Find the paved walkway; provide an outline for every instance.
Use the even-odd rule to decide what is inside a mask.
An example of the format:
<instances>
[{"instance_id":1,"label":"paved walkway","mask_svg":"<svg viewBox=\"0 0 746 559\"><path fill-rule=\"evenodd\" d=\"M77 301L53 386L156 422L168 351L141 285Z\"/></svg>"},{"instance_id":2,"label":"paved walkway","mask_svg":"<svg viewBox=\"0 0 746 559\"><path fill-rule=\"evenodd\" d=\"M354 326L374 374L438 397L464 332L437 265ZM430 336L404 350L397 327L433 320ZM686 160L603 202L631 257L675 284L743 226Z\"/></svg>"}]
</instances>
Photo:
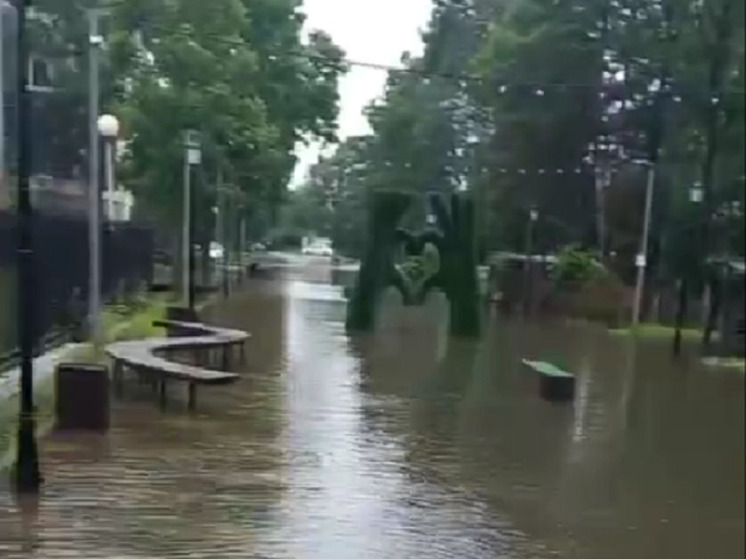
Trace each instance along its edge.
<instances>
[{"instance_id":1,"label":"paved walkway","mask_svg":"<svg viewBox=\"0 0 746 559\"><path fill-rule=\"evenodd\" d=\"M72 350L83 344L66 344L47 353L39 357L34 360L34 380L35 384L49 379L52 375L56 366L65 355ZM16 395L19 389L20 366L0 374L0 402Z\"/></svg>"}]
</instances>

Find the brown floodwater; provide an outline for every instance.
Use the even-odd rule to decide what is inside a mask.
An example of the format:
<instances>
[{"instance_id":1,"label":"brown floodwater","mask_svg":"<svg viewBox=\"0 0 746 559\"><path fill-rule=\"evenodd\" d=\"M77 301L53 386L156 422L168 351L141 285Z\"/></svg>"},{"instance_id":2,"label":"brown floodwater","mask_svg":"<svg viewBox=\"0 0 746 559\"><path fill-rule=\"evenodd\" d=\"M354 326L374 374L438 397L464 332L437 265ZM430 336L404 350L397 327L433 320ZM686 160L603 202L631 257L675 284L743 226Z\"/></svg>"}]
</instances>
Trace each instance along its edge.
<instances>
[{"instance_id":1,"label":"brown floodwater","mask_svg":"<svg viewBox=\"0 0 746 559\"><path fill-rule=\"evenodd\" d=\"M403 309L391 295L385 298L376 334L351 340L344 332L343 275L320 263L304 261L280 271L278 279L253 281L244 291L206 313L215 322L252 331L241 381L230 387L201 389L198 414L188 416L179 400L165 413L159 412L147 390L130 381L125 400L115 403L109 435L53 435L41 444L46 484L39 502L15 502L6 486L0 486L0 558L103 558L426 559L553 558L596 559L734 559L744 557L744 375L703 369L694 358L673 364L667 343L634 344L591 326L529 323L489 316L481 341L449 341L444 325L445 305L437 296L419 309ZM548 359L578 374L575 405L553 405L538 399L536 378L520 365L521 358Z\"/></svg>"}]
</instances>

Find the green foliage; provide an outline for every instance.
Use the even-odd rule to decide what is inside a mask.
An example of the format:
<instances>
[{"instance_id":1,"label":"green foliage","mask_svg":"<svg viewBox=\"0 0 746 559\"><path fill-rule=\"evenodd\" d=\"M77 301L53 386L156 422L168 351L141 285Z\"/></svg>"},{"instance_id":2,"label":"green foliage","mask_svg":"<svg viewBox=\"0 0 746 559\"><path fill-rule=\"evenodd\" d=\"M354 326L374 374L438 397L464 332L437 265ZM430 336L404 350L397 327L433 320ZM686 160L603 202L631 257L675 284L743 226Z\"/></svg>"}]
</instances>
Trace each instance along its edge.
<instances>
[{"instance_id":1,"label":"green foliage","mask_svg":"<svg viewBox=\"0 0 746 559\"><path fill-rule=\"evenodd\" d=\"M406 257L403 262L395 265L395 272L400 277L398 282L405 290L404 298L408 301L424 302L424 288L427 282L438 274L440 270L440 255L437 247L433 243L426 242L423 247L421 254L411 254Z\"/></svg>"},{"instance_id":2,"label":"green foliage","mask_svg":"<svg viewBox=\"0 0 746 559\"><path fill-rule=\"evenodd\" d=\"M167 300L161 298L150 299L125 306L118 305L105 309L102 318L104 329L104 338L107 343L117 341L160 336L164 334L164 329L153 325L153 321L166 319Z\"/></svg>"},{"instance_id":3,"label":"green foliage","mask_svg":"<svg viewBox=\"0 0 746 559\"><path fill-rule=\"evenodd\" d=\"M634 336L648 340L658 340L668 342L674 337L675 327L658 324L641 323L636 329L628 328L612 329L608 332L613 336ZM683 340L695 341L701 338L702 334L702 330L691 328L685 328L681 330Z\"/></svg>"},{"instance_id":4,"label":"green foliage","mask_svg":"<svg viewBox=\"0 0 746 559\"><path fill-rule=\"evenodd\" d=\"M635 161L658 157L650 244L652 274L673 276L683 273L676 254L687 254L692 268L700 266L703 251L743 254L744 164L744 39L742 0L706 0L702 2L619 0L545 1L439 0L434 4L422 57L403 56L401 65L409 71L390 71L383 97L366 111L373 133L341 144L338 153L318 165L336 168L323 183L336 194L333 221L338 224L339 240L366 238L366 225L359 208L376 189L397 189L424 200L427 192L448 193L465 184L475 198L478 239L482 248L522 251L526 240L526 215L530 207L538 207L541 217L535 228L535 249L549 253L573 242L596 247L605 254L616 253L621 276L631 281L642 228L646 168ZM687 192L694 181L702 181L707 196L700 208L692 209ZM406 227L422 226L425 203L415 204L402 221ZM718 221L711 219L723 207L732 207L737 200L741 209ZM595 171L615 170L607 180ZM692 243L692 234L710 238Z\"/></svg>"},{"instance_id":5,"label":"green foliage","mask_svg":"<svg viewBox=\"0 0 746 559\"><path fill-rule=\"evenodd\" d=\"M410 201L408 195L395 191L378 191L371 201L369 224L369 237L353 289L350 295L347 308L346 327L352 331L370 331L374 326L377 305L382 291L390 281L396 279L396 275L391 274L393 254L397 246L396 226L408 208Z\"/></svg>"},{"instance_id":6,"label":"green foliage","mask_svg":"<svg viewBox=\"0 0 746 559\"><path fill-rule=\"evenodd\" d=\"M221 0L213 3L200 0L135 0L115 3L100 23L105 42L102 58L102 108L119 116L128 145L120 170L127 186L136 193L139 212L168 226L177 222L181 206L182 132L191 128L203 133L203 167L194 178L199 208L215 204L214 184L218 166L232 187L235 214L256 218L280 203L296 162L295 145L316 138L334 142L339 98L336 84L344 71L343 54L325 33L313 30L302 40L303 15L299 12L300 0ZM66 59L66 54L87 52L87 9L99 4L91 0L38 0L31 26L35 50L53 60L56 92L48 97L51 118L66 120L54 128L66 131L64 137L53 138L53 155L84 164L85 154L71 152L87 144L87 72L84 64ZM207 211L199 222L204 230L212 231L212 214Z\"/></svg>"},{"instance_id":7,"label":"green foliage","mask_svg":"<svg viewBox=\"0 0 746 559\"><path fill-rule=\"evenodd\" d=\"M124 3L114 19L119 23L113 58L122 75L118 107L132 140L129 147L128 169L132 182L158 216L174 221L179 211L181 161L183 157L181 134L186 128L202 131L205 176L213 177L219 165L226 178L238 187L236 202L241 207L278 203L295 164L294 150L296 143L309 136L333 140L338 98L336 81L343 70L341 51L321 32L312 32L306 45L299 39L303 18L296 11L299 4L293 0L249 2L238 0L222 0L220 6L196 0L154 1ZM209 203L210 178L198 181L205 190L201 198ZM136 46L130 28L143 21Z\"/></svg>"},{"instance_id":8,"label":"green foliage","mask_svg":"<svg viewBox=\"0 0 746 559\"><path fill-rule=\"evenodd\" d=\"M588 283L603 277L607 273L604 267L599 262L593 252L581 248L577 245L568 245L560 250L557 257L557 261L552 270L552 278L556 286L562 289L577 289L581 288Z\"/></svg>"},{"instance_id":9,"label":"green foliage","mask_svg":"<svg viewBox=\"0 0 746 559\"><path fill-rule=\"evenodd\" d=\"M439 196L433 196L430 200L438 229L415 234L396 228L412 200L411 196L399 191L378 191L372 198L373 204L370 219L370 237L357 279L348 304L347 329L367 332L373 328L376 307L382 290L391 284L401 292L405 305L421 304L431 289L439 288L444 292L450 302L450 333L455 336L471 337L478 334L480 327L474 239L474 202L466 196L455 194L451 196L449 208ZM405 263L395 264L395 256L402 248L406 254Z\"/></svg>"},{"instance_id":10,"label":"green foliage","mask_svg":"<svg viewBox=\"0 0 746 559\"><path fill-rule=\"evenodd\" d=\"M645 171L635 160L657 159L651 250L651 272L661 278L696 273L706 253L744 253L744 0L661 1L558 0L436 0L426 32L422 56L402 56L403 71L390 71L383 96L366 110L372 133L346 140L314 169L305 193L293 198L293 219L303 229L320 229L333 237L337 251L360 257L368 235L365 207L374 191L396 189L418 198L401 222L411 228L422 226L427 192L450 193L466 185L476 202L475 221L480 247L521 251L526 240L525 215L535 205L542 215L535 229L535 249L548 252L574 242L617 253L622 278L629 279L640 240ZM341 52L324 33L313 32L301 41L300 0L220 0L219 4L197 0L134 0L118 3L106 26L110 45L106 68L104 105L122 115L129 144L125 167L128 182L152 215L173 224L180 208L181 131L192 126L206 135L204 176L197 178L200 206L213 204L212 183L219 162L236 191L235 205L267 210L288 197L284 189L295 163L294 146L313 137L333 143L338 100L337 84L344 67ZM37 9L53 15L53 20L35 22L36 41L47 50L85 47L85 22L80 9L93 1L39 0ZM73 64L59 73L71 97L58 96L59 115L84 114L84 72ZM693 182L701 181L706 197L694 210L687 196ZM71 116L70 134L85 134L84 118ZM600 171L616 170L607 182ZM59 140L59 150L75 144Z\"/></svg>"},{"instance_id":11,"label":"green foliage","mask_svg":"<svg viewBox=\"0 0 746 559\"><path fill-rule=\"evenodd\" d=\"M164 329L153 326L153 320L166 319L166 301L161 298L151 298L129 308L127 315L123 316L121 308L108 308L104 310L102 318L105 343L165 335ZM5 401L0 401L0 472L11 464L14 458L15 430L17 423L19 400L17 395ZM54 375L35 381L34 386L37 426L39 433L45 433L53 427L54 421L55 392ZM58 356L57 362L106 362L102 355L96 355L91 344L77 344Z\"/></svg>"},{"instance_id":12,"label":"green foliage","mask_svg":"<svg viewBox=\"0 0 746 559\"><path fill-rule=\"evenodd\" d=\"M628 300L627 291L617 277L611 274L601 274L588 281L578 288L569 291L559 292L560 298L565 298L567 306L565 310L568 315L587 320L601 322L610 327L615 327L623 321L629 314L629 309L626 305Z\"/></svg>"}]
</instances>

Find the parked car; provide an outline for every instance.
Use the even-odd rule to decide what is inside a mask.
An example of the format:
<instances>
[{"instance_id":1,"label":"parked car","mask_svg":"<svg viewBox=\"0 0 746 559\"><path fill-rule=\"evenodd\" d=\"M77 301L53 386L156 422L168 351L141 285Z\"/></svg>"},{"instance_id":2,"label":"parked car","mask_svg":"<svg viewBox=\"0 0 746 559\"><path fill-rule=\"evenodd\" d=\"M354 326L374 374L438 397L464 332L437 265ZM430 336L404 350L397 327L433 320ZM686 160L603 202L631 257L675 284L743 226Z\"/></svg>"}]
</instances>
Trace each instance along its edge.
<instances>
[{"instance_id":1,"label":"parked car","mask_svg":"<svg viewBox=\"0 0 746 559\"><path fill-rule=\"evenodd\" d=\"M312 243L302 249L302 253L305 255L318 256L331 257L333 256L333 252L332 248L328 244L316 243Z\"/></svg>"},{"instance_id":2,"label":"parked car","mask_svg":"<svg viewBox=\"0 0 746 559\"><path fill-rule=\"evenodd\" d=\"M223 259L224 249L221 244L215 242L211 242L209 250L211 260L212 259Z\"/></svg>"}]
</instances>

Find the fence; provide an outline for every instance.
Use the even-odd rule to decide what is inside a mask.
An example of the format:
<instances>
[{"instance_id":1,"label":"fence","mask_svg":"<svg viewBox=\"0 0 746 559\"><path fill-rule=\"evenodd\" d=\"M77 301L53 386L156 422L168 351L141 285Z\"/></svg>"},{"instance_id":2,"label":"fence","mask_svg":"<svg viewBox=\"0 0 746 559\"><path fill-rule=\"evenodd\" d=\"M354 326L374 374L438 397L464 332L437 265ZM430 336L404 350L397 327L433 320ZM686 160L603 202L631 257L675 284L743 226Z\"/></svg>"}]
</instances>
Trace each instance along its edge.
<instances>
[{"instance_id":1,"label":"fence","mask_svg":"<svg viewBox=\"0 0 746 559\"><path fill-rule=\"evenodd\" d=\"M55 215L36 213L33 219L33 232L35 276L33 313L37 339L45 338L56 326L64 326L65 316L76 310L70 307L76 302L84 309L88 294L89 274L88 224L84 216ZM104 301L123 291L130 292L152 283L154 242L152 230L137 224L104 224L102 232L102 294ZM16 218L13 213L0 211L0 355L16 346L17 340L15 325L16 309Z\"/></svg>"}]
</instances>

